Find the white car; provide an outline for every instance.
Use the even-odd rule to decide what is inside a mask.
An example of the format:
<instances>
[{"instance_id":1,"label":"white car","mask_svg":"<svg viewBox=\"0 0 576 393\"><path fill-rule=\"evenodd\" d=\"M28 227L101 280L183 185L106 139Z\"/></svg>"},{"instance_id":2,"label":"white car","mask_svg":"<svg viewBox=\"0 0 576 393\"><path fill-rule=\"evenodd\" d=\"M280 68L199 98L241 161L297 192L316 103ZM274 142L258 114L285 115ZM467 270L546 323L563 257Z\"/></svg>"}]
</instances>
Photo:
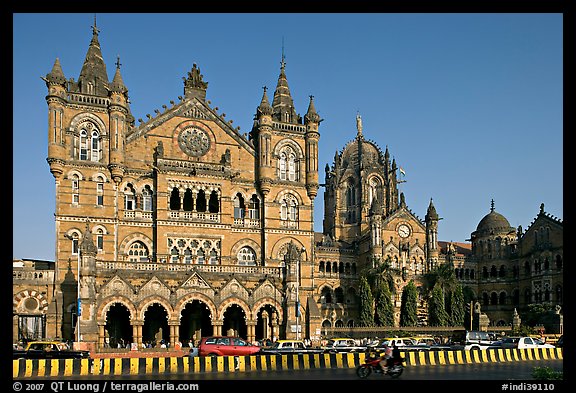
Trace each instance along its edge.
<instances>
[{"instance_id":1,"label":"white car","mask_svg":"<svg viewBox=\"0 0 576 393\"><path fill-rule=\"evenodd\" d=\"M555 346L550 344L546 344L537 338L527 337L506 337L501 340L501 347L504 348L522 349L539 348L555 348Z\"/></svg>"}]
</instances>

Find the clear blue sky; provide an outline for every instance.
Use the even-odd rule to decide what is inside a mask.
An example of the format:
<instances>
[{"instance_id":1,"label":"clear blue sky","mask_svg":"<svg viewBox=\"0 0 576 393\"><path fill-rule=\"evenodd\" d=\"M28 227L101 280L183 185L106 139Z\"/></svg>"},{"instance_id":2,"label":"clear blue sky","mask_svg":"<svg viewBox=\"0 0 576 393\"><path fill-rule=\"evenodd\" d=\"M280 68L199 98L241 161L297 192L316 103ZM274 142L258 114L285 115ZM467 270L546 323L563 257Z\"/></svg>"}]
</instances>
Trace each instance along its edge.
<instances>
[{"instance_id":1,"label":"clear blue sky","mask_svg":"<svg viewBox=\"0 0 576 393\"><path fill-rule=\"evenodd\" d=\"M544 202L547 213L563 218L563 16L558 13L529 13L299 14L126 14L96 14L100 42L109 77L113 77L116 59L119 54L123 80L129 91L134 118L144 118L183 93L183 78L196 62L208 84L207 99L245 132L249 131L265 85L272 91L276 86L284 42L287 78L297 112L305 115L310 95L314 95L316 110L324 120L320 126L320 182L324 182L324 168L356 134L355 113L362 115L364 136L388 151L405 170L407 182L400 186L410 210L423 220L431 197L440 216L439 240L464 242L490 210L490 201L494 198L496 211L504 215L512 226L528 227ZM55 259L55 183L47 162L47 89L40 77L49 73L57 57L66 77L77 80L91 39L94 14L13 14L13 258ZM321 187L315 202L315 231L322 231L323 191Z\"/></svg>"}]
</instances>

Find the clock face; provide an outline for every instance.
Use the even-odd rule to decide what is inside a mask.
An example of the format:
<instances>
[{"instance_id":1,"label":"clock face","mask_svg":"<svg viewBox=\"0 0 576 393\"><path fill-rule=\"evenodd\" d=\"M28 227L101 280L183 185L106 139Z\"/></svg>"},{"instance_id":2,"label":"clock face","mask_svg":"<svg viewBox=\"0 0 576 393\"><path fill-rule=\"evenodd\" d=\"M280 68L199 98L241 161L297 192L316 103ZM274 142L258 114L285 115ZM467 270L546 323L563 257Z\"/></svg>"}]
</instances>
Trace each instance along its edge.
<instances>
[{"instance_id":1,"label":"clock face","mask_svg":"<svg viewBox=\"0 0 576 393\"><path fill-rule=\"evenodd\" d=\"M203 130L199 128L195 127L190 127L185 129L180 133L178 137L178 141L179 145L184 152L189 155L195 157L201 156L205 154L209 150L210 146L210 139L207 133Z\"/></svg>"},{"instance_id":2,"label":"clock face","mask_svg":"<svg viewBox=\"0 0 576 393\"><path fill-rule=\"evenodd\" d=\"M410 234L410 228L405 224L401 224L398 228L398 233L400 237L405 238L409 236Z\"/></svg>"}]
</instances>

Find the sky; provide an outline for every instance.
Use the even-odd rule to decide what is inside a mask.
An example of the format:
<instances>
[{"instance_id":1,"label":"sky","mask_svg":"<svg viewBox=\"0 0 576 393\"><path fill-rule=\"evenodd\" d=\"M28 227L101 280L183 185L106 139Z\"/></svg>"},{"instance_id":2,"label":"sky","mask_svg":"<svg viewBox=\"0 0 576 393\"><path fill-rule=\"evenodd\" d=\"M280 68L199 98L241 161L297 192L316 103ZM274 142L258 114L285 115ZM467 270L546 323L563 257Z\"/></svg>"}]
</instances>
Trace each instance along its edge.
<instances>
[{"instance_id":1,"label":"sky","mask_svg":"<svg viewBox=\"0 0 576 393\"><path fill-rule=\"evenodd\" d=\"M208 85L207 100L245 133L249 132L265 85L271 98L279 75L281 57L285 56L288 83L298 114L305 115L311 94L321 119L319 149L319 182L324 183L324 169L356 134L356 114L362 117L364 137L388 152L407 173L399 187L410 210L423 221L431 198L441 219L437 235L441 241L465 242L494 203L495 210L507 218L511 226L527 228L537 216L542 202L550 215L563 219L563 14L557 13L186 13L100 13L96 15L100 43L109 78L113 78L118 55L134 118L144 118L184 93L183 79L196 62ZM94 13L13 13L13 258L55 260L55 181L47 163L47 87L41 78L50 72L57 57L67 78L77 80L92 36ZM322 232L324 196L321 186L314 207L315 231Z\"/></svg>"}]
</instances>

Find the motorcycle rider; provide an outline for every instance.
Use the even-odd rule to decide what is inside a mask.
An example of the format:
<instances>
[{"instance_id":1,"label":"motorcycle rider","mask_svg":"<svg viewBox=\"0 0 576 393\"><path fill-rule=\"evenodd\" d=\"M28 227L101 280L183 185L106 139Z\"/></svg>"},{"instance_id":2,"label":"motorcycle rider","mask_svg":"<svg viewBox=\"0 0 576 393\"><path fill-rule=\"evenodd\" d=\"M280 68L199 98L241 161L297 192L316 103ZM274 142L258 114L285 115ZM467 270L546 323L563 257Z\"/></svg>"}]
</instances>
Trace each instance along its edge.
<instances>
[{"instance_id":1,"label":"motorcycle rider","mask_svg":"<svg viewBox=\"0 0 576 393\"><path fill-rule=\"evenodd\" d=\"M393 354L393 350L391 346L386 345L384 352L380 359L379 364L381 369L383 373L386 373L388 369L388 365L392 366L391 361Z\"/></svg>"}]
</instances>

